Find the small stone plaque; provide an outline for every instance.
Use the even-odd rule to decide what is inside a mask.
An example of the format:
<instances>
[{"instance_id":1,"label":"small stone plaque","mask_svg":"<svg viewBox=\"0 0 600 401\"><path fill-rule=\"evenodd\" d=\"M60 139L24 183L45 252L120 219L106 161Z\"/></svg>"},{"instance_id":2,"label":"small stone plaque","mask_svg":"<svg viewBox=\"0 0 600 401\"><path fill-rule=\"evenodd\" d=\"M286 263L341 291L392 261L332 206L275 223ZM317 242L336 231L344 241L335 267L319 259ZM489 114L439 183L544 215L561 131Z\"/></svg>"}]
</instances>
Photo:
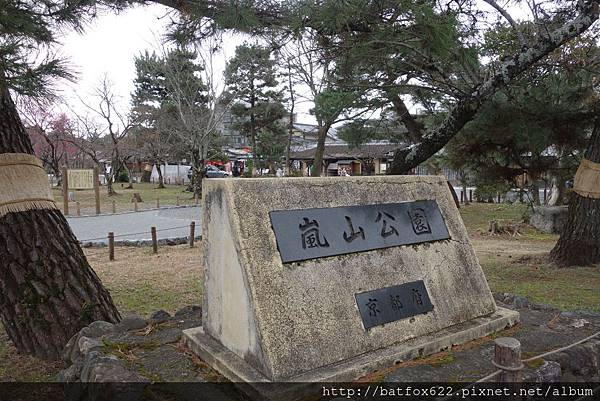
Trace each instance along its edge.
<instances>
[{"instance_id":1,"label":"small stone plaque","mask_svg":"<svg viewBox=\"0 0 600 401\"><path fill-rule=\"evenodd\" d=\"M374 204L342 207L271 211L269 214L281 257L284 263L391 247L448 239L449 234L436 200L424 200L414 202Z\"/></svg>"},{"instance_id":2,"label":"small stone plaque","mask_svg":"<svg viewBox=\"0 0 600 401\"><path fill-rule=\"evenodd\" d=\"M433 309L427 290L423 281L417 281L360 293L355 294L356 301L362 320L365 330L367 330L375 326L381 325L432 311Z\"/></svg>"}]
</instances>

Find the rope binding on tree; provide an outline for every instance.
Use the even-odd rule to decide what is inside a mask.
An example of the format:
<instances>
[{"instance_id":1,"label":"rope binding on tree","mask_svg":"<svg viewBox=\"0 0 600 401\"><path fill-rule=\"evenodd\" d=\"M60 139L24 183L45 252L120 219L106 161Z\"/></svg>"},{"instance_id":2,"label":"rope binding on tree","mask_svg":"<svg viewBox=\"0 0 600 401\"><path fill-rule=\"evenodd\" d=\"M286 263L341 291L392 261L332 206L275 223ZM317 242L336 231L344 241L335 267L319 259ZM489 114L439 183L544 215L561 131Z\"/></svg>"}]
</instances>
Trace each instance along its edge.
<instances>
[{"instance_id":1,"label":"rope binding on tree","mask_svg":"<svg viewBox=\"0 0 600 401\"><path fill-rule=\"evenodd\" d=\"M575 176L573 190L581 196L591 198L600 198L600 163L596 163L586 159L582 159L582 160Z\"/></svg>"},{"instance_id":2,"label":"rope binding on tree","mask_svg":"<svg viewBox=\"0 0 600 401\"><path fill-rule=\"evenodd\" d=\"M0 156L0 217L12 212L20 212L37 209L57 209L48 180L48 176L43 167L42 161L33 155L22 153L2 153Z\"/></svg>"}]
</instances>

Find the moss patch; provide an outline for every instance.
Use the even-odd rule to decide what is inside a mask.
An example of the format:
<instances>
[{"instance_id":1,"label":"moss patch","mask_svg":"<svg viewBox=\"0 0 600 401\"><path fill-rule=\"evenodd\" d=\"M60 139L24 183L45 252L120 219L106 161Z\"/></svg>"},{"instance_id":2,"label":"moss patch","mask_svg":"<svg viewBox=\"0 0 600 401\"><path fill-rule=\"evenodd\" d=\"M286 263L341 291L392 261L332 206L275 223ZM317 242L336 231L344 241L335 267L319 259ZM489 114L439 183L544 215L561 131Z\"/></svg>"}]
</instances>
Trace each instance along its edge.
<instances>
[{"instance_id":1,"label":"moss patch","mask_svg":"<svg viewBox=\"0 0 600 401\"><path fill-rule=\"evenodd\" d=\"M160 342L151 340L152 341L142 341L138 343L113 342L103 339L102 343L104 352L113 354L117 356L130 352L137 349L144 349L148 350L155 349L160 346Z\"/></svg>"},{"instance_id":2,"label":"moss patch","mask_svg":"<svg viewBox=\"0 0 600 401\"><path fill-rule=\"evenodd\" d=\"M543 365L545 360L541 359L537 359L529 362L525 362L524 365L532 369L536 369ZM533 352L523 352L522 355L522 359L525 359L530 358L538 354L539 353Z\"/></svg>"},{"instance_id":3,"label":"moss patch","mask_svg":"<svg viewBox=\"0 0 600 401\"><path fill-rule=\"evenodd\" d=\"M455 361L455 357L451 352L443 353L443 355L440 355L439 358L435 359L435 360L430 362L429 365L436 368L452 363Z\"/></svg>"}]
</instances>

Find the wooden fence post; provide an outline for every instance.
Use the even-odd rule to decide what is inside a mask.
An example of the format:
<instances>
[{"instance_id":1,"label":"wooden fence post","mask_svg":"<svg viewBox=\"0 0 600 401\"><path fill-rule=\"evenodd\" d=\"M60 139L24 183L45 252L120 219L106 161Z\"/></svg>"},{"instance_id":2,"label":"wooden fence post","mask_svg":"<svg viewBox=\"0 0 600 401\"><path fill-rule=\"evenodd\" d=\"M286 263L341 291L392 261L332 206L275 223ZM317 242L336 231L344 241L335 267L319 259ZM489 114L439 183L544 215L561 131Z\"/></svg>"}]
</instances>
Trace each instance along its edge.
<instances>
[{"instance_id":1,"label":"wooden fence post","mask_svg":"<svg viewBox=\"0 0 600 401\"><path fill-rule=\"evenodd\" d=\"M109 255L109 259L110 261L114 261L114 234L113 232L109 232L108 235L108 239Z\"/></svg>"},{"instance_id":2,"label":"wooden fence post","mask_svg":"<svg viewBox=\"0 0 600 401\"><path fill-rule=\"evenodd\" d=\"M493 364L503 371L498 376L498 382L513 383L521 382L523 365L521 359L521 344L517 339L510 337L503 337L495 339L494 355Z\"/></svg>"},{"instance_id":3,"label":"wooden fence post","mask_svg":"<svg viewBox=\"0 0 600 401\"><path fill-rule=\"evenodd\" d=\"M180 199L178 195L176 198L176 206L180 206Z\"/></svg>"},{"instance_id":4,"label":"wooden fence post","mask_svg":"<svg viewBox=\"0 0 600 401\"><path fill-rule=\"evenodd\" d=\"M194 247L195 231L195 221L192 221L190 224L190 232L189 243L191 248Z\"/></svg>"},{"instance_id":5,"label":"wooden fence post","mask_svg":"<svg viewBox=\"0 0 600 401\"><path fill-rule=\"evenodd\" d=\"M68 187L68 173L67 167L62 167L61 171L62 179L62 185L63 205L64 215L69 215L69 208Z\"/></svg>"},{"instance_id":6,"label":"wooden fence post","mask_svg":"<svg viewBox=\"0 0 600 401\"><path fill-rule=\"evenodd\" d=\"M112 213L115 214L116 212L116 201L114 200L112 200Z\"/></svg>"},{"instance_id":7,"label":"wooden fence post","mask_svg":"<svg viewBox=\"0 0 600 401\"><path fill-rule=\"evenodd\" d=\"M461 190L460 195L460 201L461 203L465 203L465 194L463 190Z\"/></svg>"},{"instance_id":8,"label":"wooden fence post","mask_svg":"<svg viewBox=\"0 0 600 401\"><path fill-rule=\"evenodd\" d=\"M80 203L79 201L76 201L76 210L77 216L81 216L81 212Z\"/></svg>"},{"instance_id":9,"label":"wooden fence post","mask_svg":"<svg viewBox=\"0 0 600 401\"><path fill-rule=\"evenodd\" d=\"M99 171L98 167L94 167L93 172L93 181L94 187L95 201L95 205L96 213L97 215L101 213L100 202L100 186L99 175Z\"/></svg>"},{"instance_id":10,"label":"wooden fence post","mask_svg":"<svg viewBox=\"0 0 600 401\"><path fill-rule=\"evenodd\" d=\"M158 249L157 234L156 227L152 226L151 228L152 244L153 250L153 254L157 254Z\"/></svg>"},{"instance_id":11,"label":"wooden fence post","mask_svg":"<svg viewBox=\"0 0 600 401\"><path fill-rule=\"evenodd\" d=\"M469 191L469 202L471 202L472 204L473 200L473 191L471 188Z\"/></svg>"},{"instance_id":12,"label":"wooden fence post","mask_svg":"<svg viewBox=\"0 0 600 401\"><path fill-rule=\"evenodd\" d=\"M137 198L134 198L134 211L137 212L138 212L138 203Z\"/></svg>"},{"instance_id":13,"label":"wooden fence post","mask_svg":"<svg viewBox=\"0 0 600 401\"><path fill-rule=\"evenodd\" d=\"M160 207L160 201L158 196L156 199L156 208L159 209Z\"/></svg>"}]
</instances>

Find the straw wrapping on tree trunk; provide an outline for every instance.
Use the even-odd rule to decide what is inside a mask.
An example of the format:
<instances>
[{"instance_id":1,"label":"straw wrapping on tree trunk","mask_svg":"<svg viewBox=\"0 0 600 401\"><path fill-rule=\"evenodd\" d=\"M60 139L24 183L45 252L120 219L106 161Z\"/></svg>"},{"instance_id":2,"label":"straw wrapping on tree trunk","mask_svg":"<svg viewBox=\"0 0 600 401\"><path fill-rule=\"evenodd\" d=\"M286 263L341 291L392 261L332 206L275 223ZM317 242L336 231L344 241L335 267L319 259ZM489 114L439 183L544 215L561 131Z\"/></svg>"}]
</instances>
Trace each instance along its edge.
<instances>
[{"instance_id":1,"label":"straw wrapping on tree trunk","mask_svg":"<svg viewBox=\"0 0 600 401\"><path fill-rule=\"evenodd\" d=\"M35 156L23 153L1 153L0 158L0 217L12 212L19 212L38 209L56 209L56 205L54 201L46 172L43 168L42 161Z\"/></svg>"},{"instance_id":2,"label":"straw wrapping on tree trunk","mask_svg":"<svg viewBox=\"0 0 600 401\"><path fill-rule=\"evenodd\" d=\"M582 159L582 160L575 176L573 190L578 194L584 197L600 199L600 163L595 163L587 159Z\"/></svg>"}]
</instances>

